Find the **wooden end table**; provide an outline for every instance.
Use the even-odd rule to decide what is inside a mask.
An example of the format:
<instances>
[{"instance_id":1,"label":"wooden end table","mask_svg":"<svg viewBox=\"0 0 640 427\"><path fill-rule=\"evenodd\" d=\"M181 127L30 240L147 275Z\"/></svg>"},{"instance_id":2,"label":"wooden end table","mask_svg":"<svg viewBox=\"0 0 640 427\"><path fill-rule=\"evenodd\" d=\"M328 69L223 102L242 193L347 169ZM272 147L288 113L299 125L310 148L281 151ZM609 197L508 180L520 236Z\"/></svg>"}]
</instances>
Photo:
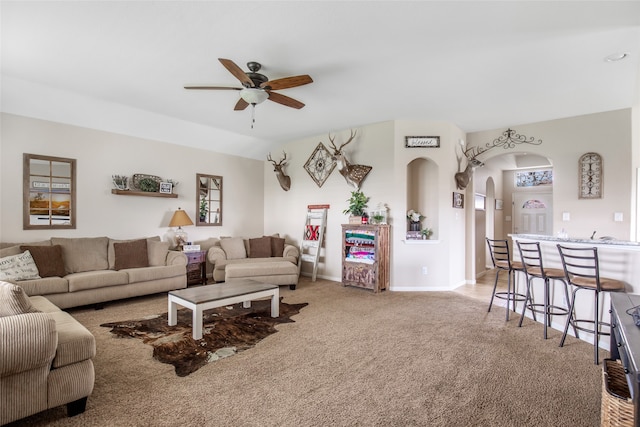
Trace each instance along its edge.
<instances>
[{"instance_id":1,"label":"wooden end table","mask_svg":"<svg viewBox=\"0 0 640 427\"><path fill-rule=\"evenodd\" d=\"M207 252L205 249L200 251L185 251L184 253L187 257L187 285L201 284L206 285L207 284L206 269L206 258Z\"/></svg>"}]
</instances>

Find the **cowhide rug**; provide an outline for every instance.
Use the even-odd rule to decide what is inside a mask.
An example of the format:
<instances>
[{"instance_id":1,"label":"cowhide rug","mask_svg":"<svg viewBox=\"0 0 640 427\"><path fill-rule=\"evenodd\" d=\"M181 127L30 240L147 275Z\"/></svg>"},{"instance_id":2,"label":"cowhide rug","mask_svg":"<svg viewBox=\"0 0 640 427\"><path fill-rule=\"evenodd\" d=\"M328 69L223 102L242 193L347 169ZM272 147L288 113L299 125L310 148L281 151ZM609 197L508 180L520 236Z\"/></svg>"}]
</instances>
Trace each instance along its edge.
<instances>
[{"instance_id":1,"label":"cowhide rug","mask_svg":"<svg viewBox=\"0 0 640 427\"><path fill-rule=\"evenodd\" d=\"M192 311L187 309L178 309L178 321L176 326L168 326L167 313L135 320L107 323L100 325L111 328L112 333L119 337L139 338L146 344L153 346L153 357L162 363L173 364L177 375L181 377L186 376L208 363L250 348L269 335L277 332L274 326L278 324L294 322L290 317L297 313L309 303L291 304L283 303L280 297L280 315L277 319L270 316L270 300L253 301L250 308L244 309L241 303L230 306L217 308L205 311L203 317L203 337L199 340L192 339Z\"/></svg>"}]
</instances>

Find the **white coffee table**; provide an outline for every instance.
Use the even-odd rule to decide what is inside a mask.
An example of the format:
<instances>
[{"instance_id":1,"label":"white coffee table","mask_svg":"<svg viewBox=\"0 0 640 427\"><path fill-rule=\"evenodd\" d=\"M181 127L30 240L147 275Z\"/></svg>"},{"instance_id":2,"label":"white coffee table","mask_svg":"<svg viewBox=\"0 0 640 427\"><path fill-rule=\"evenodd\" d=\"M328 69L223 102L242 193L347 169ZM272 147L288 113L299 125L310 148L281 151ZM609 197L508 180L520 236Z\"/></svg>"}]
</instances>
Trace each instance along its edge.
<instances>
[{"instance_id":1,"label":"white coffee table","mask_svg":"<svg viewBox=\"0 0 640 427\"><path fill-rule=\"evenodd\" d=\"M279 317L279 286L261 283L250 279L240 279L229 282L172 291L168 292L168 325L173 326L177 324L177 305L184 306L192 311L193 338L197 340L202 338L203 311L214 308L242 302L244 308L250 308L252 300L268 297L271 297L271 317Z\"/></svg>"}]
</instances>

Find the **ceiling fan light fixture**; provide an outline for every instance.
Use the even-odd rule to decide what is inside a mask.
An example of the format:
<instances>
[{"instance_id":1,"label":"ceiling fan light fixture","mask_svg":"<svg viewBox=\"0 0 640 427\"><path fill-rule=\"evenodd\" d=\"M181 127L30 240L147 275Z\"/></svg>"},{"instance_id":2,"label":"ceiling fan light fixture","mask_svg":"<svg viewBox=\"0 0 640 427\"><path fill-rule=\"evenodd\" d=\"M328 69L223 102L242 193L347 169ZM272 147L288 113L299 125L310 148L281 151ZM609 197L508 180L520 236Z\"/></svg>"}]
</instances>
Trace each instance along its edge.
<instances>
[{"instance_id":1,"label":"ceiling fan light fixture","mask_svg":"<svg viewBox=\"0 0 640 427\"><path fill-rule=\"evenodd\" d=\"M263 102L268 99L269 95L265 90L258 88L244 88L240 90L240 95L243 100L250 104L254 105L259 104Z\"/></svg>"}]
</instances>

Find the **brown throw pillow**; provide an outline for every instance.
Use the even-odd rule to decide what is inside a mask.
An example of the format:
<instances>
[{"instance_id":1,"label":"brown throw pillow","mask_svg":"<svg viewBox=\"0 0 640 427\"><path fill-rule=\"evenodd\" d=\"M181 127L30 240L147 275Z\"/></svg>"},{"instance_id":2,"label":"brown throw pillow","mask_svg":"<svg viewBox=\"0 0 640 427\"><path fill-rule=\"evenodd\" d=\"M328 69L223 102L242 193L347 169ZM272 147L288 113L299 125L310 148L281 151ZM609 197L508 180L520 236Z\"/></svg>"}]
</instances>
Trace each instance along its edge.
<instances>
[{"instance_id":1,"label":"brown throw pillow","mask_svg":"<svg viewBox=\"0 0 640 427\"><path fill-rule=\"evenodd\" d=\"M283 238L275 237L271 237L271 256L274 257L282 257L283 255L285 243L285 239Z\"/></svg>"},{"instance_id":2,"label":"brown throw pillow","mask_svg":"<svg viewBox=\"0 0 640 427\"><path fill-rule=\"evenodd\" d=\"M271 237L261 237L259 238L249 239L249 244L250 248L249 255L250 258L269 258L271 255Z\"/></svg>"},{"instance_id":3,"label":"brown throw pillow","mask_svg":"<svg viewBox=\"0 0 640 427\"><path fill-rule=\"evenodd\" d=\"M115 270L119 270L131 268L135 268L148 267L149 265L146 239L120 243L114 243L115 261Z\"/></svg>"},{"instance_id":4,"label":"brown throw pillow","mask_svg":"<svg viewBox=\"0 0 640 427\"><path fill-rule=\"evenodd\" d=\"M40 277L64 277L66 273L62 251L62 247L60 245L46 246L39 246L23 245L19 247L22 251L29 250L35 262L39 272Z\"/></svg>"}]
</instances>

